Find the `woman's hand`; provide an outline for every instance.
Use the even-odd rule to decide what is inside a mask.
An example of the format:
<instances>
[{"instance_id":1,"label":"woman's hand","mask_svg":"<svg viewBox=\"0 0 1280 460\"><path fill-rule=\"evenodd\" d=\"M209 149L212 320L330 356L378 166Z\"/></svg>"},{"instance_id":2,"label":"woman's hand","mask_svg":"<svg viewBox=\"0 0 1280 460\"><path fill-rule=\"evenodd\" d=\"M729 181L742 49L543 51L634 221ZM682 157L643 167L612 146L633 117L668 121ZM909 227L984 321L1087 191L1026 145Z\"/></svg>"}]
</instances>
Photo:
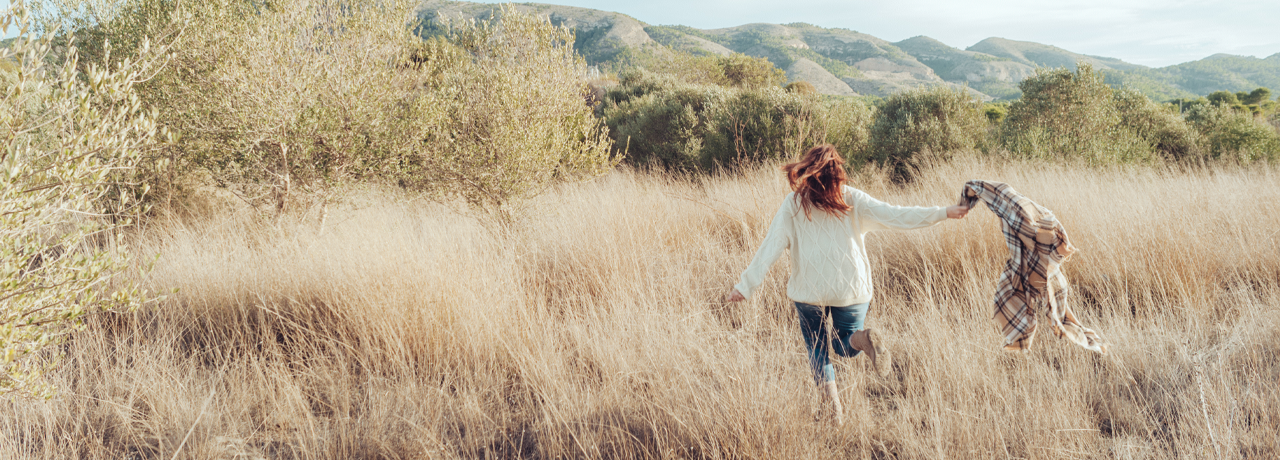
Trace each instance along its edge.
<instances>
[{"instance_id":1,"label":"woman's hand","mask_svg":"<svg viewBox=\"0 0 1280 460\"><path fill-rule=\"evenodd\" d=\"M951 219L960 219L964 218L969 210L969 208L957 205L953 205L946 208L947 217Z\"/></svg>"},{"instance_id":2,"label":"woman's hand","mask_svg":"<svg viewBox=\"0 0 1280 460\"><path fill-rule=\"evenodd\" d=\"M729 294L726 299L729 302L736 302L741 301L746 299L735 287Z\"/></svg>"}]
</instances>

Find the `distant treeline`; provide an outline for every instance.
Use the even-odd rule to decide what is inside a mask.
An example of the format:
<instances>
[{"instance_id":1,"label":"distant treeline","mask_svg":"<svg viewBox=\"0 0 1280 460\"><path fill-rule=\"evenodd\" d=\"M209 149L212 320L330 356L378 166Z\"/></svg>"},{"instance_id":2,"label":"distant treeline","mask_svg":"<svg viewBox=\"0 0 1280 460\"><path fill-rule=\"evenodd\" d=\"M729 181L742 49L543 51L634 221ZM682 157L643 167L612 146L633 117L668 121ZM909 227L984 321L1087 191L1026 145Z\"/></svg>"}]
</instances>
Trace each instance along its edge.
<instances>
[{"instance_id":1,"label":"distant treeline","mask_svg":"<svg viewBox=\"0 0 1280 460\"><path fill-rule=\"evenodd\" d=\"M982 104L963 91L944 87L920 88L883 99L816 95L806 81L781 86L786 79L768 60L737 54L725 57L656 50L632 52L617 59L617 82L596 83L609 87L597 114L606 120L618 148L625 148L628 163L679 169L714 169L751 161L778 161L795 157L804 147L823 142L835 144L854 168L872 162L893 168L895 176L906 179L923 158L945 158L953 151L976 150L986 154L1080 162L1092 164L1230 161L1235 162L1273 161L1280 157L1280 140L1275 119L1277 104L1267 87L1239 94L1220 92L1201 99L1156 102L1134 90L1109 87L1102 73L1082 62L1076 70L1042 69L1019 85L1023 97L1011 102Z\"/></svg>"}]
</instances>

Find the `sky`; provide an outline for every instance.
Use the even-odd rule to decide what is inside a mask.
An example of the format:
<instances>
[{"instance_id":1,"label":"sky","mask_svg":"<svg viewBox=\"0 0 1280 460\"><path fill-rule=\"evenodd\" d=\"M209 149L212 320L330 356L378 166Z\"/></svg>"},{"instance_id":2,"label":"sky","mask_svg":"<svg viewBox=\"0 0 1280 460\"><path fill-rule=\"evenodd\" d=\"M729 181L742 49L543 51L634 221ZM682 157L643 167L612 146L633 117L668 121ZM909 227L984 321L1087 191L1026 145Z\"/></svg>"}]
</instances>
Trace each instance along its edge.
<instances>
[{"instance_id":1,"label":"sky","mask_svg":"<svg viewBox=\"0 0 1280 460\"><path fill-rule=\"evenodd\" d=\"M620 12L652 25L685 25L706 30L758 22L777 23L804 22L824 27L850 29L894 42L924 34L956 48L966 48L990 36L1047 44L1078 53L1116 58L1152 67L1161 67L1201 59L1219 52L1263 58L1280 52L1280 0L1210 1L1160 0L875 0L567 0L543 2Z\"/></svg>"},{"instance_id":2,"label":"sky","mask_svg":"<svg viewBox=\"0 0 1280 460\"><path fill-rule=\"evenodd\" d=\"M850 29L894 42L922 34L963 49L991 36L1053 45L1077 53L1117 58L1136 64L1160 67L1201 59L1219 52L1263 58L1280 52L1280 0L1207 1L1167 0L875 0L556 0L543 2L620 12L652 25L685 25L703 29L723 28L757 22L778 23L805 22L825 27ZM0 8L8 6L8 0L0 0Z\"/></svg>"}]
</instances>

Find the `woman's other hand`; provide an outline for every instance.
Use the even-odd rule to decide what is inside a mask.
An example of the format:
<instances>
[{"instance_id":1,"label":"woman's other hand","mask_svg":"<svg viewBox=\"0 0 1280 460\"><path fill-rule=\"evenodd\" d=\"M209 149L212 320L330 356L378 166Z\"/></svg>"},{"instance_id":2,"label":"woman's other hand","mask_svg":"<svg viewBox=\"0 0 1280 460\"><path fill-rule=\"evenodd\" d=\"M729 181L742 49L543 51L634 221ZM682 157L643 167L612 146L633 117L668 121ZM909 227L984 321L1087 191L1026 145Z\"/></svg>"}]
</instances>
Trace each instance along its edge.
<instances>
[{"instance_id":1,"label":"woman's other hand","mask_svg":"<svg viewBox=\"0 0 1280 460\"><path fill-rule=\"evenodd\" d=\"M967 214L970 208L966 207L957 205L953 205L946 208L947 217L951 219L959 219L964 218Z\"/></svg>"},{"instance_id":2,"label":"woman's other hand","mask_svg":"<svg viewBox=\"0 0 1280 460\"><path fill-rule=\"evenodd\" d=\"M735 287L728 295L726 299L729 302L736 302L741 301L746 299Z\"/></svg>"}]
</instances>

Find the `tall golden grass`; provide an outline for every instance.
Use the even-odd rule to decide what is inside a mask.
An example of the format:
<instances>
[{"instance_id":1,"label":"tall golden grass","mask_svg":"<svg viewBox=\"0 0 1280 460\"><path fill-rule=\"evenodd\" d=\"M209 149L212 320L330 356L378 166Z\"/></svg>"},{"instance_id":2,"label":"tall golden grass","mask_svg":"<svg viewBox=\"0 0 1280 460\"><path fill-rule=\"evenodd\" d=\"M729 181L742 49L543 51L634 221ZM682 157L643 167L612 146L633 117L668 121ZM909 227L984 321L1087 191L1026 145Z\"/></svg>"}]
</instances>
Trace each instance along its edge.
<instances>
[{"instance_id":1,"label":"tall golden grass","mask_svg":"<svg viewBox=\"0 0 1280 460\"><path fill-rule=\"evenodd\" d=\"M928 169L909 188L892 187L881 173L860 173L852 184L887 202L909 205L954 204L966 179L1003 180L1056 212L1081 250L1067 265L1076 313L1112 343L1111 355L1097 356L1042 331L1031 353L1002 352L990 300L1007 252L997 222L985 208L926 230L875 233L868 238L876 288L869 324L884 331L895 365L889 379L875 378L864 358L836 360L846 423L834 428L810 379L793 307L785 297L785 257L753 300L732 305L721 300L749 261L787 187L780 172L762 168L740 176L694 179L621 170L590 183L554 189L529 206L519 224L491 227L470 212L371 192L331 215L322 232L312 224L274 226L242 213L151 226L138 237L137 251L160 256L146 284L179 292L143 312L101 314L63 347L67 363L49 377L62 391L49 401L6 401L0 420L0 458L169 459L554 458L1276 458L1280 453L1280 174L1267 167L1190 170L1110 169L1012 163L970 158Z\"/></svg>"}]
</instances>

